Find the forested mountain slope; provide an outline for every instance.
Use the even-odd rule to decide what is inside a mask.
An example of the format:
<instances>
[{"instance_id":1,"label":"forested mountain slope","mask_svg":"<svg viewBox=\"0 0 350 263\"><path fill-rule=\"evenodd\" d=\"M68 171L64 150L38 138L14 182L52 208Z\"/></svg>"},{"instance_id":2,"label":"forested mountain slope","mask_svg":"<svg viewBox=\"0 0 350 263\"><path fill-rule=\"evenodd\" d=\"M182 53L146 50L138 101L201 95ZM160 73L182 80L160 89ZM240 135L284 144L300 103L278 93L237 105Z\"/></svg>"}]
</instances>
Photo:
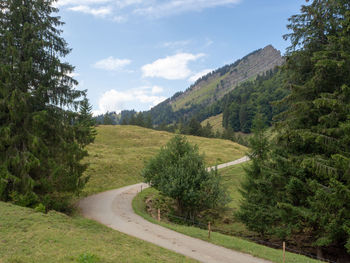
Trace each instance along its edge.
<instances>
[{"instance_id":1,"label":"forested mountain slope","mask_svg":"<svg viewBox=\"0 0 350 263\"><path fill-rule=\"evenodd\" d=\"M269 45L262 49L257 50L232 64L220 68L200 78L184 92L179 92L170 98L156 106L150 110L154 124L167 123L167 124L178 121L183 118L188 119L195 115L205 107L214 103L222 98L226 94L233 90L238 85L249 80L254 80L257 76L275 68L277 66L284 64L284 58L281 56L280 51L276 50L273 46Z\"/></svg>"}]
</instances>

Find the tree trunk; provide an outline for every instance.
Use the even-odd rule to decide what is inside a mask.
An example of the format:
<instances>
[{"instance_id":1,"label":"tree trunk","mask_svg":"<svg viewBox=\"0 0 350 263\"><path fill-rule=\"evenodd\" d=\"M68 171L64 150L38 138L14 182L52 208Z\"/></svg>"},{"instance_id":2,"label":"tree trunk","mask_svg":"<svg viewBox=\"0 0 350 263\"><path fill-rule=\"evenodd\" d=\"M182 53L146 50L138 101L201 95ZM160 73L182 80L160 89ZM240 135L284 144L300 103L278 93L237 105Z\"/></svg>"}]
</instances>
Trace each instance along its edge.
<instances>
[{"instance_id":1,"label":"tree trunk","mask_svg":"<svg viewBox=\"0 0 350 263\"><path fill-rule=\"evenodd\" d=\"M317 247L317 259L323 259L324 258L323 254L322 249L321 247Z\"/></svg>"}]
</instances>

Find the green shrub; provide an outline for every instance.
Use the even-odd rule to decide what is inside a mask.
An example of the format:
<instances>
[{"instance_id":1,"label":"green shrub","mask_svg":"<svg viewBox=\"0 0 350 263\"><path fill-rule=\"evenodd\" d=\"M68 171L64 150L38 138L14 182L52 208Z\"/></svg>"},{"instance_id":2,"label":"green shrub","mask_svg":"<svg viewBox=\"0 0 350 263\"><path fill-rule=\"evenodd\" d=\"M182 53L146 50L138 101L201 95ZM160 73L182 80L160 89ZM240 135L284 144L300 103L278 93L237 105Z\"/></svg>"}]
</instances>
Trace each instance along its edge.
<instances>
[{"instance_id":1,"label":"green shrub","mask_svg":"<svg viewBox=\"0 0 350 263\"><path fill-rule=\"evenodd\" d=\"M78 259L78 263L96 263L101 262L99 258L95 255L88 252L86 253L82 253L84 254L79 255Z\"/></svg>"},{"instance_id":2,"label":"green shrub","mask_svg":"<svg viewBox=\"0 0 350 263\"><path fill-rule=\"evenodd\" d=\"M189 218L193 218L202 211L208 209L223 206L229 201L227 193L220 183L221 179L217 170L207 171L204 161L204 156L200 155L197 146L192 146L184 136L177 135L168 142L166 146L161 149L159 153L148 162L142 173L145 181L165 195L174 199L177 207L180 214Z\"/></svg>"}]
</instances>

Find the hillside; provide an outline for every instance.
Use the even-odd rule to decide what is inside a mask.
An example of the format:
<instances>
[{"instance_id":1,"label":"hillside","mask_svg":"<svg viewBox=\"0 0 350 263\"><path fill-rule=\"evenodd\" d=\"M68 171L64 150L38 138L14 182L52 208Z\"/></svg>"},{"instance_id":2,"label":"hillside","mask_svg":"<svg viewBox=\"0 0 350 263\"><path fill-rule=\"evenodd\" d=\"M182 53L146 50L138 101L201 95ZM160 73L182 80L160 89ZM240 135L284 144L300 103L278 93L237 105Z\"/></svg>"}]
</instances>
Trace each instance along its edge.
<instances>
[{"instance_id":1,"label":"hillside","mask_svg":"<svg viewBox=\"0 0 350 263\"><path fill-rule=\"evenodd\" d=\"M185 117L190 117L196 114L205 107L209 106L220 99L235 88L239 84L249 80L254 80L257 76L275 68L277 66L284 64L284 59L281 55L280 51L276 50L273 46L269 45L264 48L257 50L238 60L234 63L218 69L200 78L184 92L178 92L172 97L163 102L151 109L151 115L155 124L166 123L171 123Z\"/></svg>"},{"instance_id":2,"label":"hillside","mask_svg":"<svg viewBox=\"0 0 350 263\"><path fill-rule=\"evenodd\" d=\"M222 113L214 116L212 116L210 117L201 122L201 124L203 127L207 125L208 122L212 127L214 132L218 132L222 133L224 131L223 122L223 115Z\"/></svg>"},{"instance_id":3,"label":"hillside","mask_svg":"<svg viewBox=\"0 0 350 263\"><path fill-rule=\"evenodd\" d=\"M183 256L135 238L126 235L111 229L93 221L78 216L74 217L69 217L63 214L57 212L51 211L47 214L36 212L32 209L16 206L8 203L0 202L0 263L25 263L29 262L42 263L70 262L87 263L103 263L126 262L195 262L194 260L188 259Z\"/></svg>"},{"instance_id":4,"label":"hillside","mask_svg":"<svg viewBox=\"0 0 350 263\"><path fill-rule=\"evenodd\" d=\"M24 208L6 203L0 202L0 259L0 263L11 262L95 262L116 262L128 255L126 262L194 262L182 256L137 239L128 236L103 226L95 222L78 216L70 217L60 213L51 211L47 214L36 212L32 209ZM135 126L97 126L98 134L94 143L88 147L90 156L86 160L90 165L84 176L90 176L90 180L83 191L82 195L88 195L136 183L142 180L140 173L145 161L155 154L174 134L147 129ZM206 161L208 165L213 165L242 157L245 153L247 148L227 140L211 139L192 136L187 136L190 142L198 145L200 152L206 154Z\"/></svg>"},{"instance_id":5,"label":"hillside","mask_svg":"<svg viewBox=\"0 0 350 263\"><path fill-rule=\"evenodd\" d=\"M175 135L171 133L153 130L135 126L107 126L97 126L98 134L94 143L88 146L88 150L90 155L86 160L90 165L85 174L91 178L83 191L83 195L88 195L140 182L142 180L140 172L144 166L144 162L159 151L160 147L164 145ZM247 148L228 140L214 139L192 136L187 136L190 142L198 145L200 153L205 153L205 160L208 166L230 161L244 156Z\"/></svg>"}]
</instances>

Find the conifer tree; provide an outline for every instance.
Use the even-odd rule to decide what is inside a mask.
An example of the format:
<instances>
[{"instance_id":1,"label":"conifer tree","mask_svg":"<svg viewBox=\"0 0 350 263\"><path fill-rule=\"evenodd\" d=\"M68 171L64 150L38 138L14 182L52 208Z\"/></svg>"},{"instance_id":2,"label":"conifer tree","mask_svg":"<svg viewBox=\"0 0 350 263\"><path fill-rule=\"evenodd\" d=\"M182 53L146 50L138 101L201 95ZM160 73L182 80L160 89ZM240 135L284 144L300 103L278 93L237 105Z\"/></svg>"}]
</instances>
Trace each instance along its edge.
<instances>
[{"instance_id":1,"label":"conifer tree","mask_svg":"<svg viewBox=\"0 0 350 263\"><path fill-rule=\"evenodd\" d=\"M350 4L348 0L314 0L310 4L302 6L301 14L292 16L288 27L292 32L284 37L292 42L286 57L287 61L284 70L288 76L287 85L291 94L281 101L281 105L287 106L287 110L278 116L276 128L277 134L274 142L270 146L269 161L259 167L265 170L259 169L252 173L258 180L262 180L270 192L271 202L267 208L275 218L270 223L266 220L266 225L270 230L270 234L276 234L283 238L289 238L302 245L311 245L317 248L317 254L322 257L322 251L327 252L336 250L340 262L348 262L350 249L350 102ZM248 192L244 197L243 208L241 212L247 216L244 209L244 204L250 200ZM251 191L257 191L258 185ZM260 204L257 199L255 205Z\"/></svg>"},{"instance_id":2,"label":"conifer tree","mask_svg":"<svg viewBox=\"0 0 350 263\"><path fill-rule=\"evenodd\" d=\"M62 32L59 28L63 24L59 17L52 15L59 10L53 7L54 0L7 0L0 2L0 132L0 200L13 202L21 205L34 207L41 203L48 209L66 210L71 196L82 188L87 180L82 177L85 166L79 162L87 154L83 147L89 142L81 133L77 133L76 124L79 117L78 109L80 104L80 98L85 96L85 92L74 89L77 82L70 75L74 69L70 64L61 61L70 51L65 40L60 36Z\"/></svg>"},{"instance_id":3,"label":"conifer tree","mask_svg":"<svg viewBox=\"0 0 350 263\"><path fill-rule=\"evenodd\" d=\"M274 195L273 181L269 172L268 165L270 149L269 141L266 132L266 127L265 120L261 114L257 114L253 121L253 135L249 140L250 152L247 154L251 161L249 166L244 167L246 175L241 188L241 193L244 198L241 203L240 210L237 214L238 218L246 224L249 229L259 233L263 237L271 233L270 229L273 222L277 219L276 214L276 204L277 202Z\"/></svg>"}]
</instances>

